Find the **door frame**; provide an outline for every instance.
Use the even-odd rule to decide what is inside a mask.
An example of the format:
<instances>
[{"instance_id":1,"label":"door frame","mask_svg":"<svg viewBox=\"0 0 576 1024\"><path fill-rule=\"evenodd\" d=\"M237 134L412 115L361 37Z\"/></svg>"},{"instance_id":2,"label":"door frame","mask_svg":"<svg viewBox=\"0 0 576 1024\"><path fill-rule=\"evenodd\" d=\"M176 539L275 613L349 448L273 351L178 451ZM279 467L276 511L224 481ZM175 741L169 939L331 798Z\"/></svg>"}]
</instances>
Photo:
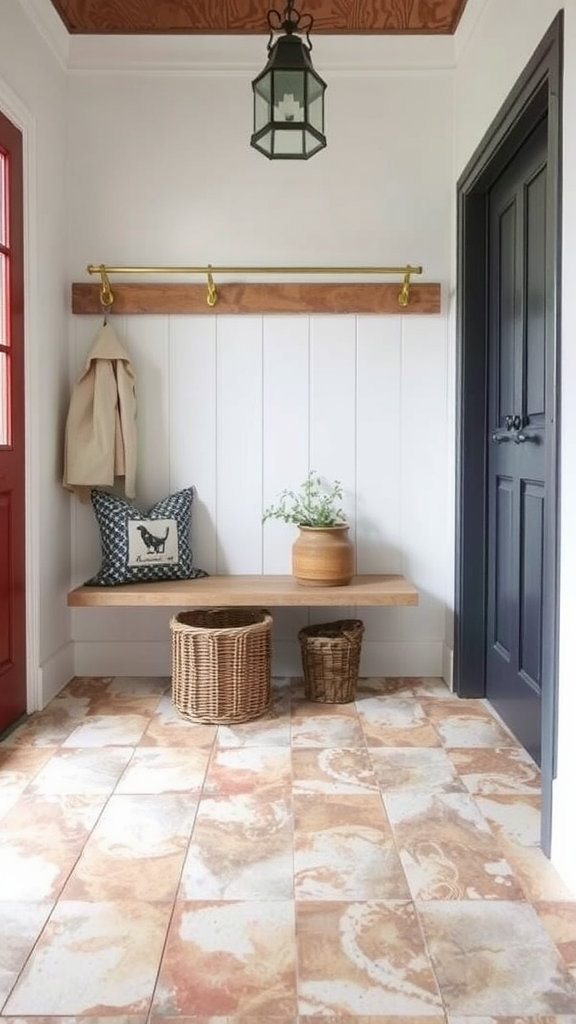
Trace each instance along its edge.
<instances>
[{"instance_id":1,"label":"door frame","mask_svg":"<svg viewBox=\"0 0 576 1024\"><path fill-rule=\"evenodd\" d=\"M40 407L38 353L29 339L42 336L41 321L32 297L37 291L38 273L36 215L36 188L37 166L35 118L28 108L0 76L0 106L3 112L22 133L23 153L24 229L24 349L25 371L25 487L26 517L25 541L26 547L26 652L27 712L32 713L44 706L40 657L40 617L39 613L40 591L40 525L39 440L41 436L39 413Z\"/></svg>"},{"instance_id":2,"label":"door frame","mask_svg":"<svg viewBox=\"0 0 576 1024\"><path fill-rule=\"evenodd\" d=\"M460 697L485 697L487 613L487 502L478 499L487 495L486 451L488 394L488 312L487 308L488 280L488 190L543 116L548 116L547 157L547 247L546 364L550 369L546 383L547 420L545 457L548 498L545 515L544 566L543 676L553 682L542 694L542 849L550 854L552 781L555 773L556 733L558 587L559 569L558 524L560 364L560 292L561 188L563 11L559 12L463 171L457 186L456 408L456 504L454 688Z\"/></svg>"}]
</instances>

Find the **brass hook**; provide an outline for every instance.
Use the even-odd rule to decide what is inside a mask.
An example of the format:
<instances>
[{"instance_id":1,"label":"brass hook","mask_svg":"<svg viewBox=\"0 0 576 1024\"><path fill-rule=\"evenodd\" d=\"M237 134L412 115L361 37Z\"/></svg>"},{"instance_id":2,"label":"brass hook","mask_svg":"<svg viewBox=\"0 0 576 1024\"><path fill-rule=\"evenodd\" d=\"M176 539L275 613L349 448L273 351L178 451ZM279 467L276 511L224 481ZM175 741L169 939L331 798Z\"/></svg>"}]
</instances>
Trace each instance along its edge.
<instances>
[{"instance_id":1,"label":"brass hook","mask_svg":"<svg viewBox=\"0 0 576 1024\"><path fill-rule=\"evenodd\" d=\"M98 269L101 276L101 281L100 300L101 304L106 310L110 309L114 301L114 296L111 288L109 279L104 265L100 265Z\"/></svg>"},{"instance_id":2,"label":"brass hook","mask_svg":"<svg viewBox=\"0 0 576 1024\"><path fill-rule=\"evenodd\" d=\"M409 302L410 284L410 279L411 271L407 270L404 276L402 287L398 297L398 302L400 306L404 308L408 306Z\"/></svg>"},{"instance_id":3,"label":"brass hook","mask_svg":"<svg viewBox=\"0 0 576 1024\"><path fill-rule=\"evenodd\" d=\"M218 293L213 278L211 270L211 264L208 265L207 280L207 303L209 307L213 307L217 304L218 298Z\"/></svg>"}]
</instances>

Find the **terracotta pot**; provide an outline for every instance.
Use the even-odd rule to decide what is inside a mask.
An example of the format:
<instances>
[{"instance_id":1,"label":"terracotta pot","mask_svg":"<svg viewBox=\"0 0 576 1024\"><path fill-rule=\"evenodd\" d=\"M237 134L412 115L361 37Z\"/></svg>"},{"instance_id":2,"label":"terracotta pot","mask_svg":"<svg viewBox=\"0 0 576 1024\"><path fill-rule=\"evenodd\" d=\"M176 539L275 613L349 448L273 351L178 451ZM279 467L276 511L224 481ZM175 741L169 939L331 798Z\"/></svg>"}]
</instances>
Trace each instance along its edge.
<instances>
[{"instance_id":1,"label":"terracotta pot","mask_svg":"<svg viewBox=\"0 0 576 1024\"><path fill-rule=\"evenodd\" d=\"M338 525L330 527L299 527L299 535L292 546L292 572L298 583L304 586L339 586L348 584L354 575L354 548L349 536L349 525Z\"/></svg>"}]
</instances>

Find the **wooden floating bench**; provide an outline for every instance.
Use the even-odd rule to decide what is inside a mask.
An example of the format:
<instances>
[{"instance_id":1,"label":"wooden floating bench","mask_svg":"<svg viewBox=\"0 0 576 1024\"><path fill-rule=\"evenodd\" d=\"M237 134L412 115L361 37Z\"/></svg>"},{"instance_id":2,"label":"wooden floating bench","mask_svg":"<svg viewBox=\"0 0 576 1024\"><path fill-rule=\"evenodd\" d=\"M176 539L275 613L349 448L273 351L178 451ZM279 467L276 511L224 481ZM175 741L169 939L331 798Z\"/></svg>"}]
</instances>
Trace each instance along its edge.
<instances>
[{"instance_id":1,"label":"wooden floating bench","mask_svg":"<svg viewBox=\"0 0 576 1024\"><path fill-rule=\"evenodd\" d=\"M299 586L291 575L216 575L194 580L165 581L122 585L110 587L80 586L69 592L67 602L70 607L141 607L296 606L416 606L419 602L418 590L401 575L357 575L348 585L335 587Z\"/></svg>"}]
</instances>

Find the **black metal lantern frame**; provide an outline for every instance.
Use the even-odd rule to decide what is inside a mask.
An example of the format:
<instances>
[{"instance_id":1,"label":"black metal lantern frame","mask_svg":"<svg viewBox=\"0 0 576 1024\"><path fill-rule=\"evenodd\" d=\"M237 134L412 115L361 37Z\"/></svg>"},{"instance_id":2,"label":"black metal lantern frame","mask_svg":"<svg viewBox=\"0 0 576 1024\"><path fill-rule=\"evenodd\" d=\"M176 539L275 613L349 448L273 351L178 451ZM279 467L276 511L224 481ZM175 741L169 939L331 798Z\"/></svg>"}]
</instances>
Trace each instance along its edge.
<instances>
[{"instance_id":1,"label":"black metal lantern frame","mask_svg":"<svg viewBox=\"0 0 576 1024\"><path fill-rule=\"evenodd\" d=\"M254 98L254 131L251 137L251 145L270 159L308 159L327 145L324 130L324 95L326 84L314 69L310 55L312 48L310 33L313 26L313 17L309 14L302 14L294 8L294 0L288 0L283 14L273 8L266 13L270 35L267 48L269 57L265 68L252 83ZM285 32L273 42L274 33Z\"/></svg>"}]
</instances>

